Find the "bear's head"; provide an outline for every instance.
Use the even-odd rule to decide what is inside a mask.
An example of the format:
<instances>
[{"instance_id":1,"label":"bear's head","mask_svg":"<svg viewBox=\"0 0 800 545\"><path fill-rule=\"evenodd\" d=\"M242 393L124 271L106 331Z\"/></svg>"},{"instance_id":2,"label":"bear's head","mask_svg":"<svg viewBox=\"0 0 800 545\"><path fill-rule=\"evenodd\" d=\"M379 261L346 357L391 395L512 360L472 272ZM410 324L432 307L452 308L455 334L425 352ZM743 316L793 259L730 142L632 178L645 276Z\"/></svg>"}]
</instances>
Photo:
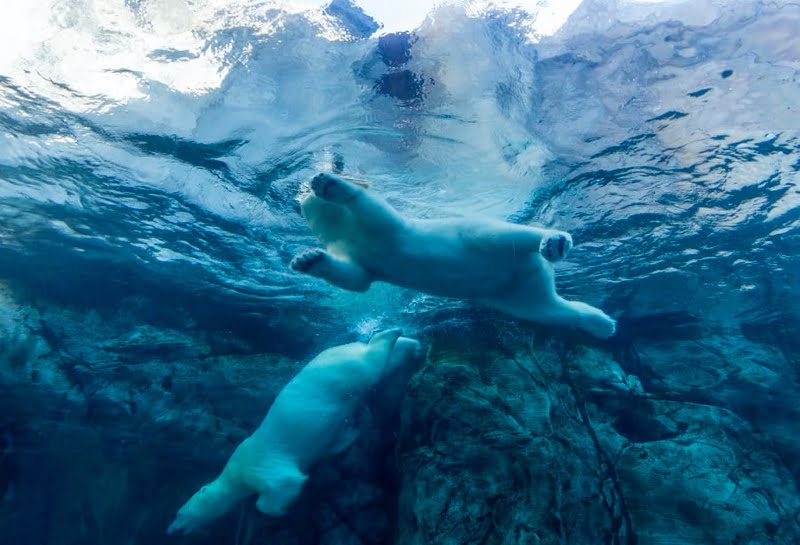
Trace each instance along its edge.
<instances>
[{"instance_id":1,"label":"bear's head","mask_svg":"<svg viewBox=\"0 0 800 545\"><path fill-rule=\"evenodd\" d=\"M425 350L423 346L418 340L411 338L400 336L394 346L390 359L390 367L394 370L400 367L404 367L409 366L413 369L421 363L425 357Z\"/></svg>"},{"instance_id":2,"label":"bear's head","mask_svg":"<svg viewBox=\"0 0 800 545\"><path fill-rule=\"evenodd\" d=\"M412 377L419 369L426 357L426 352L422 344L417 340L406 337L400 337L395 344L378 385L374 389L370 396L369 403L375 413L384 419L394 417L398 412L406 390L407 385Z\"/></svg>"},{"instance_id":3,"label":"bear's head","mask_svg":"<svg viewBox=\"0 0 800 545\"><path fill-rule=\"evenodd\" d=\"M185 535L194 531L198 528L219 517L232 509L237 501L241 499L240 495L231 493L229 487L225 486L220 478L203 487L188 500L178 512L174 520L167 529L168 535Z\"/></svg>"}]
</instances>

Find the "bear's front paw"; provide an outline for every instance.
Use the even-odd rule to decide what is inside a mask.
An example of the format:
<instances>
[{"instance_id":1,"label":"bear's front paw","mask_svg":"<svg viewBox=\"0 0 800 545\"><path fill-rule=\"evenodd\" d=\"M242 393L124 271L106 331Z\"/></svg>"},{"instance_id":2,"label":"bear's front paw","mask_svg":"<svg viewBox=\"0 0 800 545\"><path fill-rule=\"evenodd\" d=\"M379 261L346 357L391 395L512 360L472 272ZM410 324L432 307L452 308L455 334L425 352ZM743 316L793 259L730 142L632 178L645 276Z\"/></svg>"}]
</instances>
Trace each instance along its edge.
<instances>
[{"instance_id":1,"label":"bear's front paw","mask_svg":"<svg viewBox=\"0 0 800 545\"><path fill-rule=\"evenodd\" d=\"M295 271L305 273L321 263L327 258L327 253L322 249L316 248L314 249L306 250L294 257L290 263L290 268Z\"/></svg>"},{"instance_id":2,"label":"bear's front paw","mask_svg":"<svg viewBox=\"0 0 800 545\"><path fill-rule=\"evenodd\" d=\"M540 243L540 253L548 262L557 262L563 260L568 254L573 246L572 236L568 232L557 231L545 236Z\"/></svg>"}]
</instances>

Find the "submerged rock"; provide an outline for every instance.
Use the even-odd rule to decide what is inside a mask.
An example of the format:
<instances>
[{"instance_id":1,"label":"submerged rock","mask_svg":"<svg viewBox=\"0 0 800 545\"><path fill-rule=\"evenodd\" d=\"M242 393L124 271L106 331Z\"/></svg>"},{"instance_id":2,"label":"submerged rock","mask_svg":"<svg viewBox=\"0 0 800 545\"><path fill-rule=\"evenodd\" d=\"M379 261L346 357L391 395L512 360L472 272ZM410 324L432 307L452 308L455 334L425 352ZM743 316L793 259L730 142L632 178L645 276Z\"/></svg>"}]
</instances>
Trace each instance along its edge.
<instances>
[{"instance_id":1,"label":"submerged rock","mask_svg":"<svg viewBox=\"0 0 800 545\"><path fill-rule=\"evenodd\" d=\"M569 349L557 342L525 350L516 343L500 347L504 353L464 337L460 352L433 349L428 367L413 380L403 412L403 426L398 455L401 475L398 543L405 545L479 543L528 544L610 543L629 544L667 544L791 543L800 539L800 500L796 482L775 446L762 435L759 422L735 411L743 405L729 402L735 393L744 400L750 387L760 392L763 379L772 375L754 364L759 361L780 362L773 350L733 338L715 341L716 358L693 357L683 369L693 366L692 380L711 374L726 375L718 359L734 358L740 381L709 384L705 404L697 401L698 384L685 388L686 373L665 371L659 374L669 393L651 390L634 375L627 374L608 353L593 349ZM681 355L679 344L671 357Z\"/></svg>"},{"instance_id":2,"label":"submerged rock","mask_svg":"<svg viewBox=\"0 0 800 545\"><path fill-rule=\"evenodd\" d=\"M104 316L45 303L35 307L5 291L0 306L10 318L0 330L0 439L0 542L24 544L175 543L164 531L175 512L190 494L215 477L237 444L259 425L273 398L307 361L275 354L238 353L242 343L230 342L234 353L226 354L209 348L207 332L173 329L151 324L133 324L123 313ZM390 526L387 491L394 487L383 471L396 435L396 428L377 420L364 422L363 436L342 460L320 466L290 517L272 520L254 511L252 501L244 502L235 512L191 538L193 543L354 543L385 543ZM20 338L33 347L23 359L8 356ZM320 347L308 346L310 356Z\"/></svg>"},{"instance_id":3,"label":"submerged rock","mask_svg":"<svg viewBox=\"0 0 800 545\"><path fill-rule=\"evenodd\" d=\"M403 428L399 450L401 481L398 544L509 543L605 543L614 533L623 536L630 531L616 490L597 451L590 428L582 421L581 408L564 377L564 366L552 353L526 352L502 355L485 347L467 346L465 353L433 353L429 366L414 379L404 410Z\"/></svg>"},{"instance_id":4,"label":"submerged rock","mask_svg":"<svg viewBox=\"0 0 800 545\"><path fill-rule=\"evenodd\" d=\"M430 327L421 336L431 348L428 364L413 377L395 419L385 407L388 398L377 396L375 410L363 414L361 439L338 459L316 467L301 497L285 518L271 519L256 512L251 501L185 541L193 543L408 545L483 543L508 544L782 544L800 541L799 446L796 437L798 387L790 360L771 344L732 332L706 331L676 339L643 336L592 346L503 326L489 330L482 314L475 329ZM259 424L273 398L308 359L245 351L235 337L222 344L206 331L131 322L124 314L105 316L44 303L20 302L8 290L0 292L4 313L0 375L0 530L4 544L176 543L163 532L179 506L200 486L215 477L235 446ZM309 359L321 347L308 346Z\"/></svg>"}]
</instances>

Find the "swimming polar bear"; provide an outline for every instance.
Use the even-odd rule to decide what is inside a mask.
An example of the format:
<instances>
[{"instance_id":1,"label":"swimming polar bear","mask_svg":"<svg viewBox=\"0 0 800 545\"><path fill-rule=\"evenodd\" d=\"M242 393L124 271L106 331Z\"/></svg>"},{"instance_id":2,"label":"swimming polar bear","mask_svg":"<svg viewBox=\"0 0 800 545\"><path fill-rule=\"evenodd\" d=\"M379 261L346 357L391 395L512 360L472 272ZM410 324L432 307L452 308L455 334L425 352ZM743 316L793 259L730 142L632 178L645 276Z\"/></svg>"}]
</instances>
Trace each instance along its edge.
<instances>
[{"instance_id":1,"label":"swimming polar bear","mask_svg":"<svg viewBox=\"0 0 800 545\"><path fill-rule=\"evenodd\" d=\"M390 329L374 335L368 343L352 343L327 349L314 358L281 390L258 429L237 447L219 476L196 493L182 506L166 532L173 535L184 535L233 509L238 502L250 495L257 494L256 508L263 513L275 516L283 515L300 493L307 479L308 472L315 463L344 451L358 438L357 416L365 407L367 396L384 391L399 402L405 383L393 385L392 381L408 381L424 356L419 341L402 337L399 329Z\"/></svg>"},{"instance_id":2,"label":"swimming polar bear","mask_svg":"<svg viewBox=\"0 0 800 545\"><path fill-rule=\"evenodd\" d=\"M562 260L573 246L569 233L480 218L412 219L403 217L385 201L366 188L322 172L311 180L311 192L301 198L301 211L312 231L324 245L325 249L309 249L295 256L290 264L291 269L323 279L336 286L353 291L366 291L373 281L383 281L433 295L472 300L516 317L544 324L574 326L600 338L608 338L615 333L616 322L599 309L582 302L565 300L556 293L553 268L550 263Z\"/></svg>"}]
</instances>

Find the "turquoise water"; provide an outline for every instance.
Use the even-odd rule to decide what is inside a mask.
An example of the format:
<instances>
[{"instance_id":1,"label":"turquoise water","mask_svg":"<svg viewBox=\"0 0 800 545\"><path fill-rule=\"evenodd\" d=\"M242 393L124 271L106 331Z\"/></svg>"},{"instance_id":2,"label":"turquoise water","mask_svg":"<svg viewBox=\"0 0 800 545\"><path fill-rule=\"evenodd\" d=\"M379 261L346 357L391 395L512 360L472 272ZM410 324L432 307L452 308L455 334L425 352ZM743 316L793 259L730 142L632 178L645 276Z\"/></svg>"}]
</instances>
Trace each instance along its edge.
<instances>
[{"instance_id":1,"label":"turquoise water","mask_svg":"<svg viewBox=\"0 0 800 545\"><path fill-rule=\"evenodd\" d=\"M552 335L567 347L589 345L612 356L649 391L727 409L746 419L793 479L800 475L791 424L796 414L800 273L800 133L800 7L790 2L621 3L586 0L554 36L533 35L531 12L441 6L417 30L380 37L375 21L345 1L309 11L286 11L275 3L90 2L45 2L25 15L32 28L0 73L0 322L4 344L0 456L3 544L156 542L184 499L219 470L233 447L262 418L269 401L297 368L325 347L357 340L394 325L432 345L457 344L458 331L485 338L491 350ZM346 293L288 269L293 254L317 243L299 213L297 190L318 172L332 169L363 180L405 214L420 217L480 215L567 230L577 243L569 259L556 267L559 293L600 307L619 321L617 336L600 345L568 332L545 332L467 304L380 285L363 294ZM656 349L666 360L690 361L694 351L679 342L710 338L768 346L769 371L778 375L761 398L748 388L765 383L743 368L718 380L740 386L713 403L703 389L669 388L670 368L642 370L637 358ZM405 535L396 516L398 475L378 471L382 501L362 542L381 543ZM280 528L258 526L248 538L258 543L360 542L327 532L335 523L314 523L315 533L296 533L308 520L295 512ZM238 514L192 542L246 542ZM113 499L109 510L77 501L73 512L58 508L70 495L68 485ZM66 460L82 457L112 468L88 485L84 473L69 478ZM253 389L263 357L282 370L263 391ZM185 446L212 432L208 418L223 420L208 448ZM647 523L633 516L618 542L628 543ZM775 521L777 542L799 534ZM174 382L192 395L160 397ZM779 413L783 428L766 430L768 415ZM209 404L201 416L188 410L197 398ZM385 437L380 456L391 456L394 443ZM133 448L148 468L129 464ZM642 529L637 543L660 542ZM121 490L115 485L125 478L140 482ZM694 524L684 508L676 524ZM741 356L715 347L725 361ZM561 535L541 543L574 543Z\"/></svg>"}]
</instances>

